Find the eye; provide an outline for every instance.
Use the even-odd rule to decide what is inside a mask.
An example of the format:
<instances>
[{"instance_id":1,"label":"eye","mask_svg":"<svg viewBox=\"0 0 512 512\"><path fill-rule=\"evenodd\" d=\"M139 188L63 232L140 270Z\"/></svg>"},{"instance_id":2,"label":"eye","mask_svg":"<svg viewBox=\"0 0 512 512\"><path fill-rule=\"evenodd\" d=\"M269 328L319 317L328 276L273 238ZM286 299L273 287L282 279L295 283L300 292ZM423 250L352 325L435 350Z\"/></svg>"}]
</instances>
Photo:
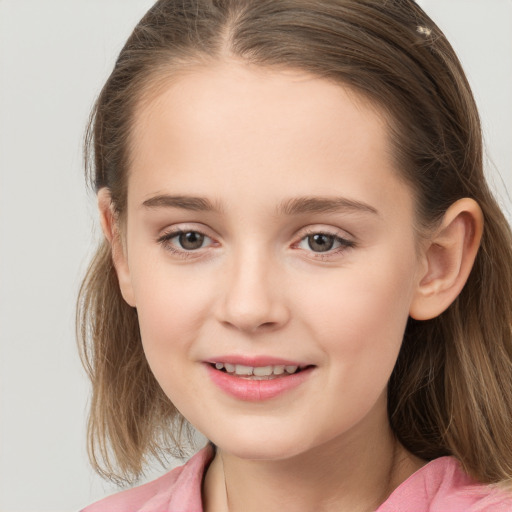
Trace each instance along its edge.
<instances>
[{"instance_id":1,"label":"eye","mask_svg":"<svg viewBox=\"0 0 512 512\"><path fill-rule=\"evenodd\" d=\"M198 232L194 231L189 231L187 232L183 232L178 235L174 237L182 248L186 250L195 250L200 248L203 246L206 236Z\"/></svg>"},{"instance_id":2,"label":"eye","mask_svg":"<svg viewBox=\"0 0 512 512\"><path fill-rule=\"evenodd\" d=\"M164 234L158 240L164 247L174 252L186 252L195 251L211 244L212 240L207 236L199 231L189 230L179 230Z\"/></svg>"},{"instance_id":3,"label":"eye","mask_svg":"<svg viewBox=\"0 0 512 512\"><path fill-rule=\"evenodd\" d=\"M334 247L335 241L335 236L318 233L319 234L309 235L306 238L308 247L315 252L325 252L330 250Z\"/></svg>"},{"instance_id":4,"label":"eye","mask_svg":"<svg viewBox=\"0 0 512 512\"><path fill-rule=\"evenodd\" d=\"M318 253L326 253L335 250L354 246L354 243L349 240L343 238L333 234L318 232L309 234L303 238L301 240L298 245L299 248Z\"/></svg>"}]
</instances>

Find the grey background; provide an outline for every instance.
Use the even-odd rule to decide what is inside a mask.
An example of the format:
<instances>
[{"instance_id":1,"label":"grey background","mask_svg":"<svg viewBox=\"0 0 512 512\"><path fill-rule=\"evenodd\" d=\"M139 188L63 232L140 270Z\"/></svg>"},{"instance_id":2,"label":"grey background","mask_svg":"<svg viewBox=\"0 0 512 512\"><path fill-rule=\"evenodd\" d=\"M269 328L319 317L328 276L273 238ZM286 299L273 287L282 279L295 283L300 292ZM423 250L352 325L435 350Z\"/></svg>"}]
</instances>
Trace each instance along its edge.
<instances>
[{"instance_id":1,"label":"grey background","mask_svg":"<svg viewBox=\"0 0 512 512\"><path fill-rule=\"evenodd\" d=\"M102 482L88 467L85 451L85 422L88 386L77 356L74 335L74 304L79 282L98 236L94 198L86 192L82 175L81 144L88 114L95 98L131 28L153 2L145 0L0 0L0 512L55 512L75 510L117 489ZM512 0L425 0L420 3L448 35L464 63L481 111L489 157L488 174L510 216L512 203L504 187L512 188Z\"/></svg>"}]
</instances>

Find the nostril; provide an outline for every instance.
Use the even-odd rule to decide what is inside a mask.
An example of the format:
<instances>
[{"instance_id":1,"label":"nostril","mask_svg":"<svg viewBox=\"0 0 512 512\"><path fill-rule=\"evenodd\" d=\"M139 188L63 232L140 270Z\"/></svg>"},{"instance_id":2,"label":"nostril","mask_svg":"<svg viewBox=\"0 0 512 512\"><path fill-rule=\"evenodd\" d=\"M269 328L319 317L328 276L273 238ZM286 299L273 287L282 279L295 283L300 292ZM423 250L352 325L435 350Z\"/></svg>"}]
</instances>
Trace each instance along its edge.
<instances>
[{"instance_id":1,"label":"nostril","mask_svg":"<svg viewBox=\"0 0 512 512\"><path fill-rule=\"evenodd\" d=\"M261 328L272 328L276 326L278 324L275 322L264 322L258 327Z\"/></svg>"},{"instance_id":2,"label":"nostril","mask_svg":"<svg viewBox=\"0 0 512 512\"><path fill-rule=\"evenodd\" d=\"M259 322L258 320L246 318L240 316L233 320L224 320L221 322L223 326L240 331L243 331L249 333L255 333L261 331L270 331L275 329L279 327L280 323L272 321L264 322Z\"/></svg>"}]
</instances>

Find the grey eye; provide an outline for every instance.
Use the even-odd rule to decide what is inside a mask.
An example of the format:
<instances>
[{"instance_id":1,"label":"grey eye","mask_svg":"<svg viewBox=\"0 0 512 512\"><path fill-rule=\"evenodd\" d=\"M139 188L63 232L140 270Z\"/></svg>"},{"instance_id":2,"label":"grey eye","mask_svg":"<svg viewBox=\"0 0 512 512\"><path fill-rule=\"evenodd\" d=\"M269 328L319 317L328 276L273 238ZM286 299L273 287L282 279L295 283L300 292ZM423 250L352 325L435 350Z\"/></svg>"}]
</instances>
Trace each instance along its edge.
<instances>
[{"instance_id":1,"label":"grey eye","mask_svg":"<svg viewBox=\"0 0 512 512\"><path fill-rule=\"evenodd\" d=\"M205 235L198 232L192 231L187 232L182 232L177 236L179 244L183 249L192 251L200 248L204 245Z\"/></svg>"},{"instance_id":2,"label":"grey eye","mask_svg":"<svg viewBox=\"0 0 512 512\"><path fill-rule=\"evenodd\" d=\"M307 242L308 246L312 251L317 252L325 252L331 250L334 246L336 240L335 236L319 233L311 235L307 235Z\"/></svg>"}]
</instances>

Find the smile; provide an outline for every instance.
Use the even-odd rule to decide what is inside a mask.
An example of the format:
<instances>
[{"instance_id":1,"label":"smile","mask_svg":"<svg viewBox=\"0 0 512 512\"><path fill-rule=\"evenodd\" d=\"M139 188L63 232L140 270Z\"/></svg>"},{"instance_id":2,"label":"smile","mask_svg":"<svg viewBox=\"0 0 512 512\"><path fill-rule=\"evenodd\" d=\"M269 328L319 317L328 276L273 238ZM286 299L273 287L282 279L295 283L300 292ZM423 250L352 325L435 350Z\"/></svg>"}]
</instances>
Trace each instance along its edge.
<instances>
[{"instance_id":1,"label":"smile","mask_svg":"<svg viewBox=\"0 0 512 512\"><path fill-rule=\"evenodd\" d=\"M268 400L285 394L302 385L311 378L316 366L312 365L286 364L269 364L265 362L261 365L250 365L237 362L217 361L210 361L205 365L212 383L230 397L247 402L256 402Z\"/></svg>"},{"instance_id":2,"label":"smile","mask_svg":"<svg viewBox=\"0 0 512 512\"><path fill-rule=\"evenodd\" d=\"M296 365L278 365L256 366L248 366L240 364L235 364L218 362L213 365L216 369L232 375L236 375L237 377L246 378L253 380L268 380L294 374L304 368L302 368Z\"/></svg>"}]
</instances>

